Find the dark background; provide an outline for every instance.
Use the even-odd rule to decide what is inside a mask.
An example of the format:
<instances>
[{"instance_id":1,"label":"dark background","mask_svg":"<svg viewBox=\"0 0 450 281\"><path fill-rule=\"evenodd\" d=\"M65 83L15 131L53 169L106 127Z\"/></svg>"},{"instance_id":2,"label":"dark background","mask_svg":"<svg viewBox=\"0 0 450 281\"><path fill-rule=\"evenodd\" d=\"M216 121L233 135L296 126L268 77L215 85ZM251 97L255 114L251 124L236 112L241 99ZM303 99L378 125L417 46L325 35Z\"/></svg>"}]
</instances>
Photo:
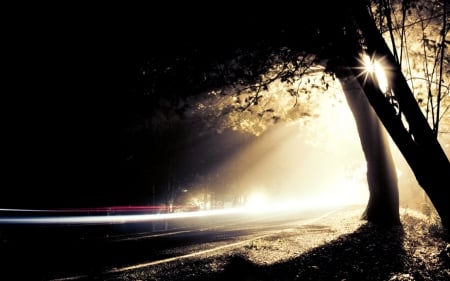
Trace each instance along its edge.
<instances>
[{"instance_id":1,"label":"dark background","mask_svg":"<svg viewBox=\"0 0 450 281\"><path fill-rule=\"evenodd\" d=\"M8 11L2 56L3 65L2 122L2 157L3 167L1 207L92 206L127 202L125 195L133 198L132 192L127 193L122 190L125 182L132 180L123 169L123 160L126 156L127 136L123 133L132 123L137 111L142 111L143 82L140 73L144 64L154 58L162 60L195 50L202 59L194 69L200 69L205 61L225 57L236 48L257 48L262 44L295 45L302 41L303 46L309 45L301 37L317 32L313 27L336 12L335 8L324 9L317 4L304 5L300 7L282 3L271 6L247 6L215 4L209 6L172 3L162 5L135 7L126 6L72 7L65 6L11 7ZM322 10L321 17L312 24L311 11Z\"/></svg>"}]
</instances>

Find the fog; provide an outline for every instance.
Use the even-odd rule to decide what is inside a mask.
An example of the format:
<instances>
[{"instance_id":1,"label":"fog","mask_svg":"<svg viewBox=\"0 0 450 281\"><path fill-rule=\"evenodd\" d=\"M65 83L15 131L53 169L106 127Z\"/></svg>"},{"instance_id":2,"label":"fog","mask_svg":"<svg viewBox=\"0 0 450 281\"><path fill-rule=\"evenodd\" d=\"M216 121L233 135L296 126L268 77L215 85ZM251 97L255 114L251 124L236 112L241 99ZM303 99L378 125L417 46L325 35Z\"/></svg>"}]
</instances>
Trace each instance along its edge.
<instances>
[{"instance_id":1,"label":"fog","mask_svg":"<svg viewBox=\"0 0 450 281\"><path fill-rule=\"evenodd\" d=\"M196 185L205 185L204 178L208 178L208 183L211 189L224 187L237 189L241 193L249 194L256 192L265 194L273 201L280 201L296 199L311 199L315 198L359 204L367 201L368 193L365 175L365 161L352 115L345 102L339 101L321 103L321 114L305 123L301 122L282 123L276 124L259 136L253 136L231 130L227 130L220 134L214 134L195 142L193 146L188 147L183 158L179 163L179 169L187 173L198 173L200 168L207 168L208 174L197 181ZM191 168L190 172L187 167Z\"/></svg>"},{"instance_id":2,"label":"fog","mask_svg":"<svg viewBox=\"0 0 450 281\"><path fill-rule=\"evenodd\" d=\"M280 202L296 200L315 202L326 204L366 204L369 196L366 177L366 163L353 117L344 99L323 99L320 103L319 113L317 117L309 119L308 122L281 122L271 127L259 136L252 135L230 129L217 134L197 136L194 131L195 140L190 141L178 163L178 172L193 179L191 191L203 190L231 193L249 196L253 193L263 194L272 202ZM406 162L394 143L390 139L390 145L396 164L398 175L401 206L418 207L423 201L424 196Z\"/></svg>"}]
</instances>

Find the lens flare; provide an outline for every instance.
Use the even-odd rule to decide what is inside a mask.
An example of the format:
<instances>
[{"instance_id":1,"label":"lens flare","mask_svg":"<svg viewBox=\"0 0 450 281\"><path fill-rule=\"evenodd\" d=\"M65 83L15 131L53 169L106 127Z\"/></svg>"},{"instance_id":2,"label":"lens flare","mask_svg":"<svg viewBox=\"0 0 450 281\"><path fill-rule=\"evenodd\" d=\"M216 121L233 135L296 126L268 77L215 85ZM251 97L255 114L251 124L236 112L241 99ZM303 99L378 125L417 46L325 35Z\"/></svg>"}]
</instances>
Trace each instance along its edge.
<instances>
[{"instance_id":1,"label":"lens flare","mask_svg":"<svg viewBox=\"0 0 450 281\"><path fill-rule=\"evenodd\" d=\"M364 54L360 60L363 66L363 71L362 75L365 75L364 80L365 82L370 77L375 77L379 88L383 93L387 93L389 90L389 85L386 73L385 68L382 63L381 60L373 58L366 54Z\"/></svg>"}]
</instances>

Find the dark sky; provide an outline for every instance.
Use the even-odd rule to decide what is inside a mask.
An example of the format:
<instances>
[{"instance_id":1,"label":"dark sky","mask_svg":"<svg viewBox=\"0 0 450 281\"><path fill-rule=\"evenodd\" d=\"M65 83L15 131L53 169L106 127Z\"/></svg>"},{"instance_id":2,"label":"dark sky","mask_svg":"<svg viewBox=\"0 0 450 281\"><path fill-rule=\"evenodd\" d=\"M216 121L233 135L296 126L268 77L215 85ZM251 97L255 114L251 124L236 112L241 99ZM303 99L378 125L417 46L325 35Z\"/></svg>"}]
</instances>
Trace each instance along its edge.
<instances>
[{"instance_id":1,"label":"dark sky","mask_svg":"<svg viewBox=\"0 0 450 281\"><path fill-rule=\"evenodd\" d=\"M2 130L3 193L0 203L12 206L18 201L20 206L34 205L38 201L49 205L71 202L72 198L89 202L115 195L111 190L119 190L126 178L121 177L120 161L123 157L123 129L129 117L139 105L138 79L140 66L151 56L162 56L171 55L199 43L209 55L214 55L231 47L249 44L263 36L273 39L274 30L279 31L279 24L299 24L308 22L309 6L294 10L282 3L268 8L260 5L258 9L216 4L211 6L168 3L167 6L125 7L120 6L76 7L45 7L11 10L6 32L3 39L2 64L4 70Z\"/></svg>"},{"instance_id":2,"label":"dark sky","mask_svg":"<svg viewBox=\"0 0 450 281\"><path fill-rule=\"evenodd\" d=\"M164 56L183 49L190 42L200 39L205 40L210 32L207 21L212 17L199 12L189 13L184 9L173 10L168 8L138 7L128 10L121 7L106 6L93 8L54 7L50 10L41 9L17 9L11 15L3 42L2 64L4 71L3 113L2 124L3 131L2 160L4 169L2 202L12 205L14 200L19 200L21 205L34 205L37 200L43 202L72 201L66 197L99 198L121 188L120 166L123 150L122 132L128 117L138 105L140 93L134 92L140 67L149 56Z\"/></svg>"},{"instance_id":3,"label":"dark sky","mask_svg":"<svg viewBox=\"0 0 450 281\"><path fill-rule=\"evenodd\" d=\"M45 12L18 10L16 17L11 16L4 42L2 65L5 71L4 81L2 125L3 131L2 160L4 169L2 202L9 204L14 200L19 200L21 205L35 204L37 200L45 201L71 201L66 198L78 192L88 200L89 196L97 198L108 190L118 188L111 183L116 182L114 170L118 168L117 158L120 154L121 132L124 118L131 105L131 100L127 98L126 92L132 77L138 69L137 65L141 60L142 51L134 51L135 46L143 47L136 36L118 28L120 23L98 14L80 13L64 9L58 13L54 10Z\"/></svg>"}]
</instances>

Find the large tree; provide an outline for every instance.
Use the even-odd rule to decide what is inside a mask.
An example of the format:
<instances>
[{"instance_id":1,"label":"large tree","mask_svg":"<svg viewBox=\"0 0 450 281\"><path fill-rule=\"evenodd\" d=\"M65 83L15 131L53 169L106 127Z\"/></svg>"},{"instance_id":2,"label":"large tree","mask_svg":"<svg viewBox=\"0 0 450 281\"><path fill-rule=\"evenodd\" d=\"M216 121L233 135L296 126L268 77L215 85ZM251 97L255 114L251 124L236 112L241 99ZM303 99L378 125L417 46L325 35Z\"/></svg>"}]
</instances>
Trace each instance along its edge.
<instances>
[{"instance_id":1,"label":"large tree","mask_svg":"<svg viewBox=\"0 0 450 281\"><path fill-rule=\"evenodd\" d=\"M425 118L403 74L398 61L382 36L369 12L369 7L358 1L353 1L350 11L356 25L354 31L361 35L358 39L364 43L358 48L345 43L343 55L345 61L364 91L370 103L412 169L420 185L425 191L433 203L440 217L443 224L447 229L450 225L450 209L447 205L446 195L448 191L447 175L450 171L450 163L439 143L435 134ZM376 77L368 77L358 58L355 54L365 52L373 59L377 58L385 60L386 69L392 91L388 94L384 93L378 83ZM443 13L446 14L445 4L441 4L443 8ZM445 37L445 27L441 36ZM391 103L394 98L398 103ZM358 37L354 36L353 40Z\"/></svg>"}]
</instances>

